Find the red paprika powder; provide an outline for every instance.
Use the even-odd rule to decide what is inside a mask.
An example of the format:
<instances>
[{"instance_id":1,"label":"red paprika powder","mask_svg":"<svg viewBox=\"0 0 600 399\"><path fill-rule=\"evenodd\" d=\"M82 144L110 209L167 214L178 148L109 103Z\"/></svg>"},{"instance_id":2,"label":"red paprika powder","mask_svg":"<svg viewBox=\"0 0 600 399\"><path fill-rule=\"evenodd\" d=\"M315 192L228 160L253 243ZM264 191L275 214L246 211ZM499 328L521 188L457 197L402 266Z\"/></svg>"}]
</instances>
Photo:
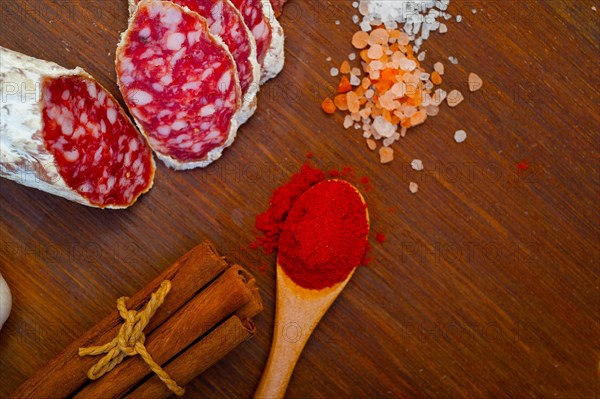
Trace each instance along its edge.
<instances>
[{"instance_id":1,"label":"red paprika powder","mask_svg":"<svg viewBox=\"0 0 600 399\"><path fill-rule=\"evenodd\" d=\"M287 216L295 201L305 192L311 187L325 179L325 175L322 171L307 164L304 164L299 172L293 175L290 181L278 188L274 191L270 200L268 210L264 213L257 216L255 224L256 229L262 232L263 236L257 238L251 246L254 248L261 248L267 253L272 253L277 249L280 235Z\"/></svg>"},{"instance_id":2,"label":"red paprika powder","mask_svg":"<svg viewBox=\"0 0 600 399\"><path fill-rule=\"evenodd\" d=\"M257 216L254 228L261 233L250 246L254 248L260 248L265 252L270 254L276 251L280 245L280 237L289 214L296 201L307 191L312 187L325 180L327 175L331 178L341 178L354 180L354 169L345 166L341 172L335 169L325 172L311 165L308 161L302 166L301 170L292 176L289 182L281 186L274 191L270 199L267 211ZM362 252L362 258L358 263L368 265L370 260L366 256L369 246L365 239L368 232L368 225L364 240L364 247L360 244L353 255L345 254L345 261L352 260L341 265L342 261L335 261L311 278L307 278L309 271L302 272L298 263L302 251L306 251L303 256L307 260L309 248L305 247L287 252L296 254L296 265L288 263L288 270L297 280L298 284L307 288L320 288L332 285L339 281L343 281L354 267L350 265L358 253ZM353 206L346 204L347 199L343 199L331 207L330 211L334 212L338 209L345 212ZM357 221L353 230L357 232L363 231L364 225ZM364 176L360 182L368 192L369 190L368 182ZM314 261L309 265L314 270L320 269ZM339 248L343 246L341 242L337 242ZM331 272L331 268L340 270ZM354 191L355 198L360 198ZM363 204L362 212L366 211ZM288 242L288 249L292 246Z\"/></svg>"},{"instance_id":3,"label":"red paprika powder","mask_svg":"<svg viewBox=\"0 0 600 399\"><path fill-rule=\"evenodd\" d=\"M278 263L289 277L297 284L307 289L320 289L332 286L346 279L352 270L360 264L366 252L369 227L366 205L354 187L347 182L336 180L327 180L315 185L298 199L287 216L279 241L279 254Z\"/></svg>"}]
</instances>

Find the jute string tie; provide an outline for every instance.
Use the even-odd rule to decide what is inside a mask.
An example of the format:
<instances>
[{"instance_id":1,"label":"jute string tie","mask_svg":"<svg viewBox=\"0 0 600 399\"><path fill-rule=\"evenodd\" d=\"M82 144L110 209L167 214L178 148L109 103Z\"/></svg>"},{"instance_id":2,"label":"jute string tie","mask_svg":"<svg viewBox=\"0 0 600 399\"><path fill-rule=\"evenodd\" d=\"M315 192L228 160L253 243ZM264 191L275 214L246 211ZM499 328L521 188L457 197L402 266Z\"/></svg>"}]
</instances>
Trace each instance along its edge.
<instances>
[{"instance_id":1,"label":"jute string tie","mask_svg":"<svg viewBox=\"0 0 600 399\"><path fill-rule=\"evenodd\" d=\"M121 326L117 336L110 342L104 345L84 348L79 348L79 356L107 354L88 370L87 375L89 379L96 380L110 371L129 356L140 355L150 368L166 385L172 392L179 396L184 395L185 389L180 387L152 358L144 346L145 338L143 331L156 311L160 307L171 288L170 280L164 280L158 290L152 294L150 299L144 308L140 311L128 310L125 303L128 298L123 296L117 300L117 307L124 322Z\"/></svg>"}]
</instances>

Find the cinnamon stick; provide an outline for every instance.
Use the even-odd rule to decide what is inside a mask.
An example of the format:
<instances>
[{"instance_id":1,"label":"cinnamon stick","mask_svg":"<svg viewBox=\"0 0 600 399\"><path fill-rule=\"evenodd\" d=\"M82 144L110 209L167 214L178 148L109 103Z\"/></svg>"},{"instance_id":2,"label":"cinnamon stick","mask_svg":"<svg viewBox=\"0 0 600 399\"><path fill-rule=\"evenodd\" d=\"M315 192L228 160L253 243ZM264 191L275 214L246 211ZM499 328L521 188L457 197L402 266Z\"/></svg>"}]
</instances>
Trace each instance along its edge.
<instances>
[{"instance_id":1,"label":"cinnamon stick","mask_svg":"<svg viewBox=\"0 0 600 399\"><path fill-rule=\"evenodd\" d=\"M199 341L162 368L181 385L185 385L223 358L240 344L254 335L255 327L249 319L243 320L236 316L232 316ZM173 394L157 376L153 376L138 387L124 398L129 399L160 399L167 398Z\"/></svg>"},{"instance_id":2,"label":"cinnamon stick","mask_svg":"<svg viewBox=\"0 0 600 399\"><path fill-rule=\"evenodd\" d=\"M53 399L66 398L80 387L87 380L86 371L98 360L93 357L79 357L78 348L107 343L115 337L122 322L117 310L115 310L80 337L69 345L53 359L35 373L12 394L10 398L20 398ZM230 266L217 252L211 243L205 242L192 249L126 302L128 309L138 310L142 308L152 293L160 286L161 282L167 279L171 281L173 287L158 313L154 316L145 330L146 335L154 330L192 298L196 293Z\"/></svg>"},{"instance_id":3,"label":"cinnamon stick","mask_svg":"<svg viewBox=\"0 0 600 399\"><path fill-rule=\"evenodd\" d=\"M251 284L247 284L246 286L251 289L252 297L250 301L236 311L234 314L242 320L251 318L262 312L263 308L263 304L258 287L254 286Z\"/></svg>"},{"instance_id":4,"label":"cinnamon stick","mask_svg":"<svg viewBox=\"0 0 600 399\"><path fill-rule=\"evenodd\" d=\"M155 362L159 365L163 365L225 318L250 301L253 297L252 290L246 286L251 277L244 269L238 266L232 266L207 287L198 294L151 334L147 335L145 346ZM80 399L120 398L152 371L140 356L133 356L125 359L120 365L98 380L92 382L73 397Z\"/></svg>"}]
</instances>

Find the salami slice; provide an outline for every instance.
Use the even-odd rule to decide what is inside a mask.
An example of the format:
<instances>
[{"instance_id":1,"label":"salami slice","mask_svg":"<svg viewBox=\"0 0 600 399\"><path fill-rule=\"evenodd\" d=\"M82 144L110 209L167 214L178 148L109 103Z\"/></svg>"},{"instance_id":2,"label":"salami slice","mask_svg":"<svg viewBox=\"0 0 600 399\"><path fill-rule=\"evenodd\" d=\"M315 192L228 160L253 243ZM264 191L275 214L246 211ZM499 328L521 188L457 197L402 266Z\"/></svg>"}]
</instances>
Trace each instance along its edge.
<instances>
[{"instance_id":1,"label":"salami slice","mask_svg":"<svg viewBox=\"0 0 600 399\"><path fill-rule=\"evenodd\" d=\"M168 166L178 170L183 170L206 166L220 157L223 150L234 141L238 125L238 114L241 107L241 89L234 60L226 45L217 37L210 33L205 19L198 14L169 1L144 1L139 3L117 50L116 68L120 89L135 120L159 158Z\"/></svg>"},{"instance_id":2,"label":"salami slice","mask_svg":"<svg viewBox=\"0 0 600 399\"><path fill-rule=\"evenodd\" d=\"M148 191L153 185L155 166L150 149L131 121L110 93L81 68L69 70L54 63L37 59L0 47L0 176L37 189L89 206L103 208L125 208L133 204L140 195Z\"/></svg>"},{"instance_id":3,"label":"salami slice","mask_svg":"<svg viewBox=\"0 0 600 399\"><path fill-rule=\"evenodd\" d=\"M268 0L231 0L234 5L240 10L246 24L251 31L256 41L258 60L261 67L261 84L278 75L283 68L285 59L284 50L284 33L281 26L275 17L271 4Z\"/></svg>"},{"instance_id":4,"label":"salami slice","mask_svg":"<svg viewBox=\"0 0 600 399\"><path fill-rule=\"evenodd\" d=\"M270 2L274 11L274 13L275 17L279 17L282 14L283 8L287 0L270 0Z\"/></svg>"},{"instance_id":5,"label":"salami slice","mask_svg":"<svg viewBox=\"0 0 600 399\"><path fill-rule=\"evenodd\" d=\"M257 94L259 89L260 69L257 59L255 39L245 23L242 16L235 6L228 0L170 0L175 3L184 6L206 18L209 28L212 34L220 37L227 46L235 60L243 96L243 103L239 114L238 123L243 124L253 115L257 107ZM130 0L133 4L129 9L134 11L139 0Z\"/></svg>"}]
</instances>

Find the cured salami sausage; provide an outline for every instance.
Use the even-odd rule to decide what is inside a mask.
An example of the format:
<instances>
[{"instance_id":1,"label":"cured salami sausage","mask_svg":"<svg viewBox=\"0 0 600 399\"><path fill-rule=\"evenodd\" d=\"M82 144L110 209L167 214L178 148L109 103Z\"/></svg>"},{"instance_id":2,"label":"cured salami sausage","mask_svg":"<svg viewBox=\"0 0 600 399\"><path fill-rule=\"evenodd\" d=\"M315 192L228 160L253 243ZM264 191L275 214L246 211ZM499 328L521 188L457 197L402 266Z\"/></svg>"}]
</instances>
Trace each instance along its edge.
<instances>
[{"instance_id":1,"label":"cured salami sausage","mask_svg":"<svg viewBox=\"0 0 600 399\"><path fill-rule=\"evenodd\" d=\"M234 5L240 10L246 24L251 31L256 41L258 60L261 67L261 84L278 75L283 68L285 59L284 50L284 33L281 26L275 17L271 4L268 0L231 0Z\"/></svg>"},{"instance_id":2,"label":"cured salami sausage","mask_svg":"<svg viewBox=\"0 0 600 399\"><path fill-rule=\"evenodd\" d=\"M102 208L125 208L133 204L141 194L152 188L155 169L151 151L144 139L110 93L81 68L69 70L54 63L37 59L0 47L0 176L85 205Z\"/></svg>"},{"instance_id":3,"label":"cured salami sausage","mask_svg":"<svg viewBox=\"0 0 600 399\"><path fill-rule=\"evenodd\" d=\"M205 19L198 14L169 1L144 1L139 3L117 49L116 67L119 86L126 102L138 125L148 139L150 145L162 161L171 168L182 170L206 166L220 157L223 150L234 141L238 125L238 115L241 108L241 89L234 60L226 45L217 37L210 33Z\"/></svg>"},{"instance_id":4,"label":"cured salami sausage","mask_svg":"<svg viewBox=\"0 0 600 399\"><path fill-rule=\"evenodd\" d=\"M170 0L175 3L186 7L204 17L212 34L220 37L227 46L235 60L243 96L243 102L238 119L239 125L244 123L255 113L257 106L257 94L259 89L260 69L257 59L255 39L245 23L242 16L235 6L228 0ZM130 10L134 11L139 0L131 0Z\"/></svg>"},{"instance_id":5,"label":"cured salami sausage","mask_svg":"<svg viewBox=\"0 0 600 399\"><path fill-rule=\"evenodd\" d=\"M275 17L279 17L282 13L283 9L283 7L287 1L288 0L270 0L270 2L274 11L274 13Z\"/></svg>"}]
</instances>

